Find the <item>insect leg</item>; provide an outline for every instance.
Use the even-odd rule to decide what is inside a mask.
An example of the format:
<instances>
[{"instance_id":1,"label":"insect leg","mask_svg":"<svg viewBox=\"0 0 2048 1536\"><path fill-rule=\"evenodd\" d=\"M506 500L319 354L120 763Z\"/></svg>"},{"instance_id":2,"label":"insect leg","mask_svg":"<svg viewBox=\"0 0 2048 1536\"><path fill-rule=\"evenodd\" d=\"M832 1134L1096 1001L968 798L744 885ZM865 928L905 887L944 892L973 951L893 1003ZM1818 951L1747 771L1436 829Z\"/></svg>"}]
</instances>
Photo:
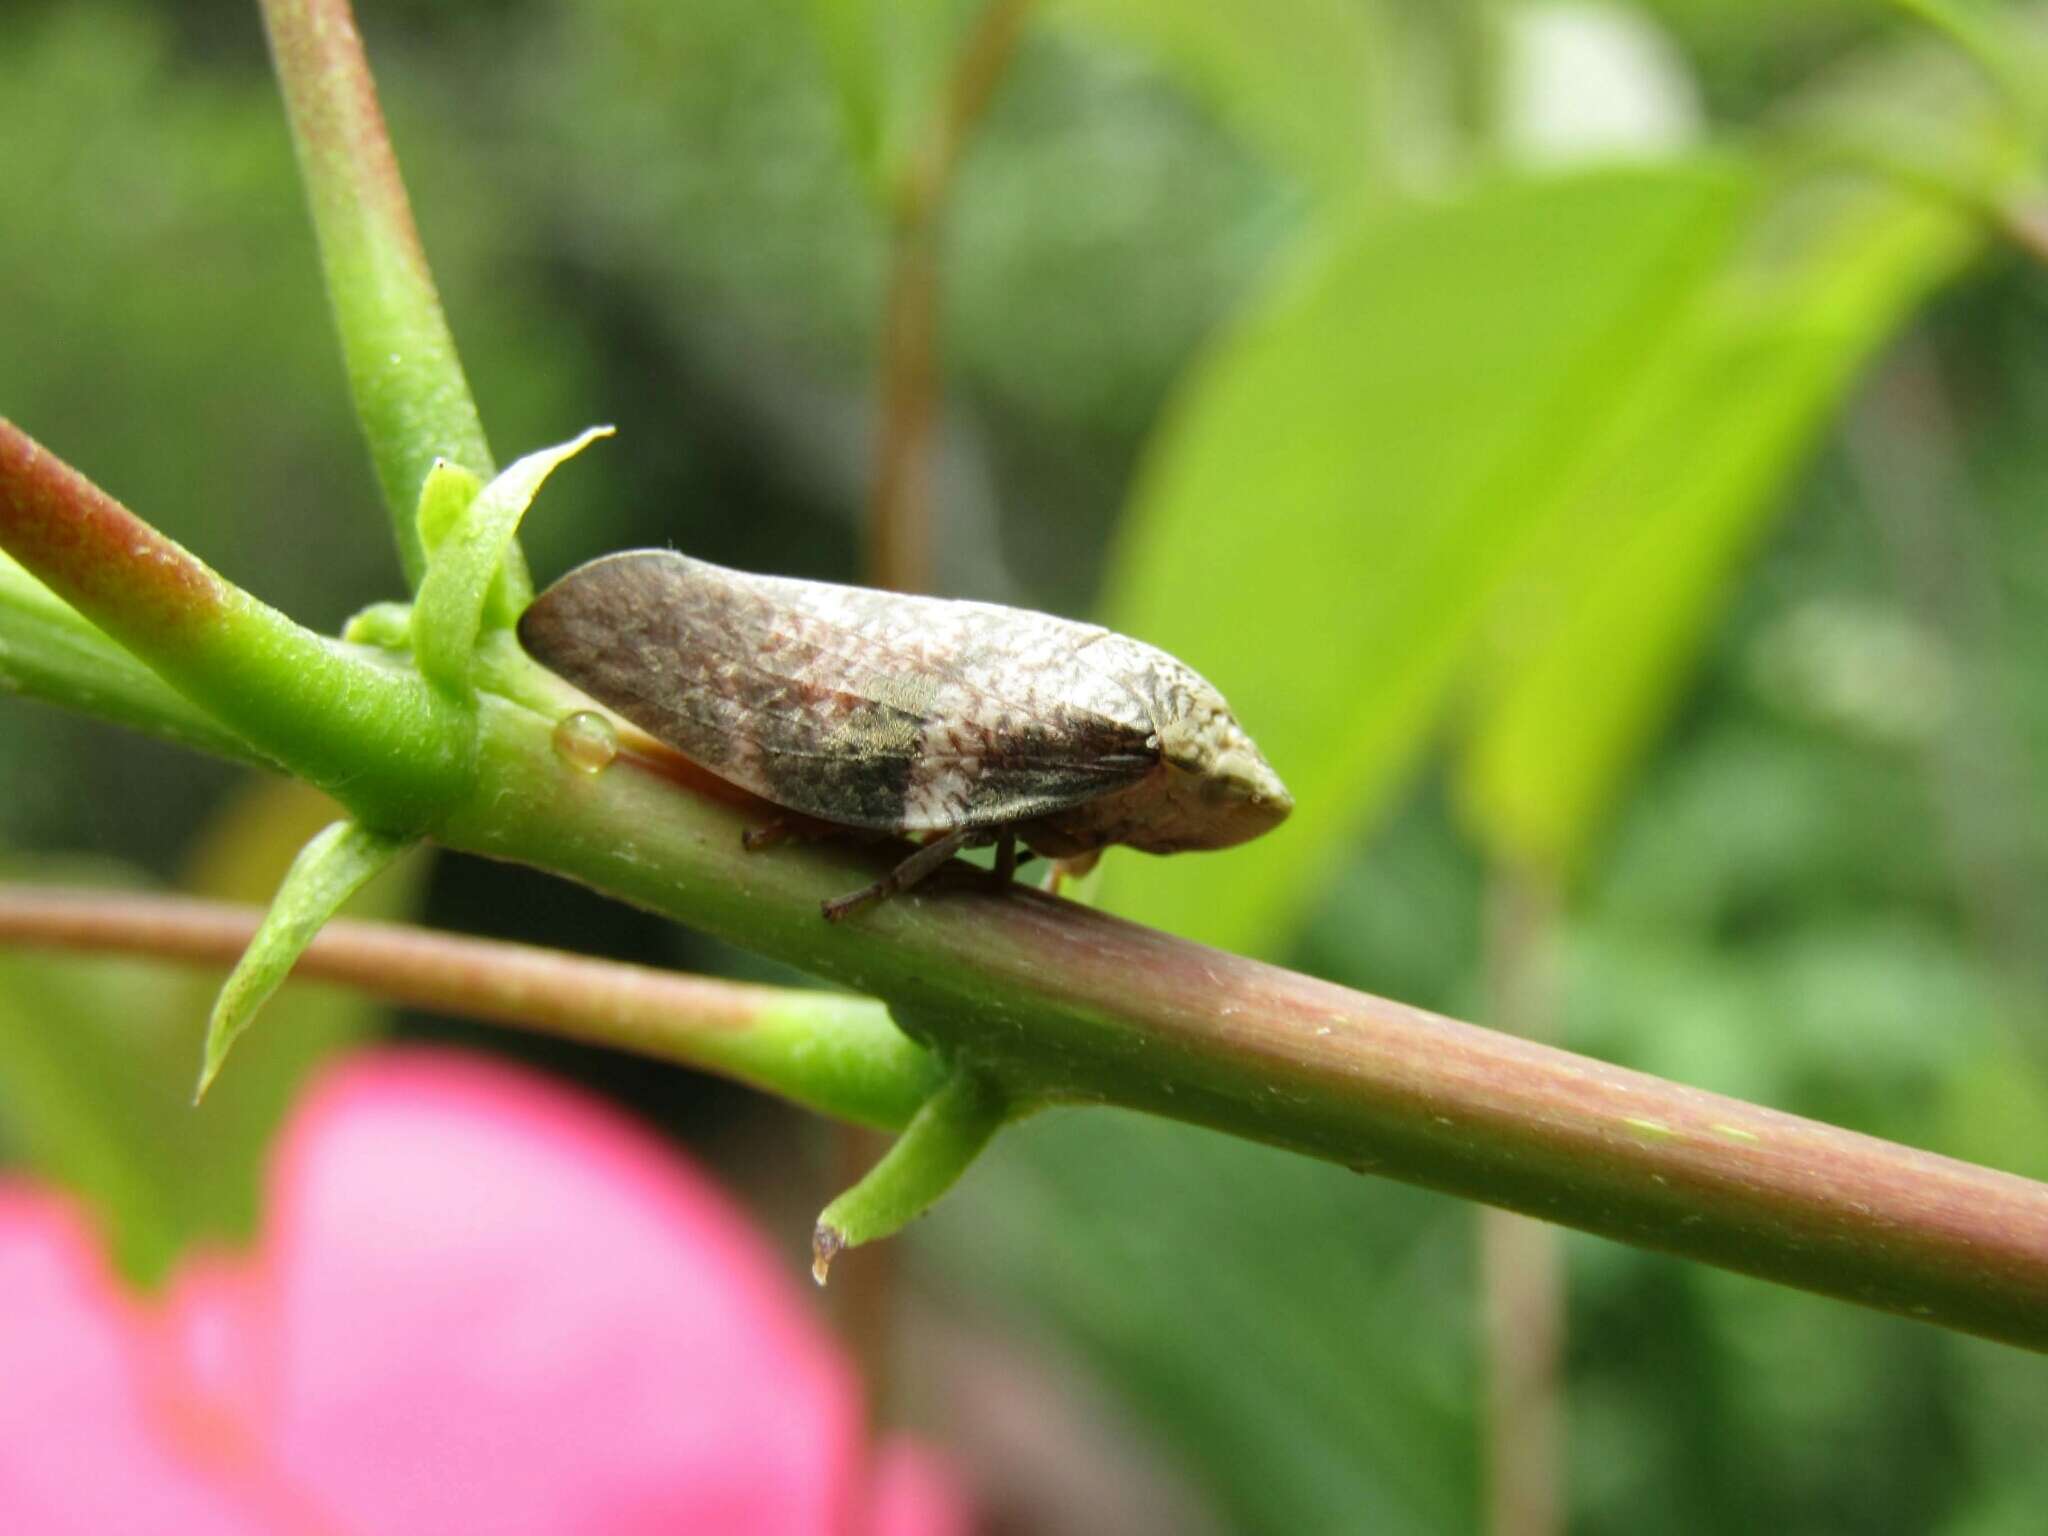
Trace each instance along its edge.
<instances>
[{"instance_id":1,"label":"insect leg","mask_svg":"<svg viewBox=\"0 0 2048 1536\"><path fill-rule=\"evenodd\" d=\"M905 859L888 874L870 885L845 896L824 901L820 909L828 921L836 922L884 898L911 888L950 860L974 835L973 829L958 828L927 844Z\"/></svg>"},{"instance_id":2,"label":"insect leg","mask_svg":"<svg viewBox=\"0 0 2048 1536\"><path fill-rule=\"evenodd\" d=\"M1011 830L997 833L994 839L996 850L995 860L992 870L993 882L999 889L1012 884L1018 868L1040 857L1037 852L1026 847L1020 847L1017 834Z\"/></svg>"}]
</instances>

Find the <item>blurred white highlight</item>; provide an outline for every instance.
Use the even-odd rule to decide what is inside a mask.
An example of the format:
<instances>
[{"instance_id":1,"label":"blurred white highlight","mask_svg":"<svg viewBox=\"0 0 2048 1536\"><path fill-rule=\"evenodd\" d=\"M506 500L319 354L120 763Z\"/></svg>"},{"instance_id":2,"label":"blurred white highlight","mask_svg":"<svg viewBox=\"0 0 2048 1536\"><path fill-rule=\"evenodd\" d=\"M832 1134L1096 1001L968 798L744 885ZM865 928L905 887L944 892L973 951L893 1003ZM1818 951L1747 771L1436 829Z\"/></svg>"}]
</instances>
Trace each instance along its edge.
<instances>
[{"instance_id":1,"label":"blurred white highlight","mask_svg":"<svg viewBox=\"0 0 2048 1536\"><path fill-rule=\"evenodd\" d=\"M1689 147L1701 133L1701 110L1697 90L1683 58L1661 29L1641 11L1620 4L1570 2L1521 5L1502 13L1499 123L1502 146L1513 159L1535 166L1561 166L1590 161L1658 158Z\"/></svg>"}]
</instances>

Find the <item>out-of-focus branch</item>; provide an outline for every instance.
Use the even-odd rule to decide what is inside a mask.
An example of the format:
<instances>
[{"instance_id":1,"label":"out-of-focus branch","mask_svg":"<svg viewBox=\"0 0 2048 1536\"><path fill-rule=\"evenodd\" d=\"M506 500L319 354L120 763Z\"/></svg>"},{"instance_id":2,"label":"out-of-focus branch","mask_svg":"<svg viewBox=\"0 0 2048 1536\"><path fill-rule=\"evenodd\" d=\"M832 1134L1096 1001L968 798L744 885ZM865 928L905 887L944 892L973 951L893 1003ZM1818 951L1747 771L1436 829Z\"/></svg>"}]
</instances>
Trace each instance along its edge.
<instances>
[{"instance_id":1,"label":"out-of-focus branch","mask_svg":"<svg viewBox=\"0 0 2048 1536\"><path fill-rule=\"evenodd\" d=\"M940 295L940 242L944 206L961 156L1012 56L1033 0L986 0L955 63L941 107L895 195L879 369L879 427L870 505L869 576L874 585L898 591L929 591L932 565L932 438L939 411L938 318Z\"/></svg>"},{"instance_id":2,"label":"out-of-focus branch","mask_svg":"<svg viewBox=\"0 0 2048 1536\"><path fill-rule=\"evenodd\" d=\"M869 508L868 579L878 587L911 593L930 590L934 563L932 492L935 431L940 412L939 322L943 209L965 146L1008 66L1032 0L984 0L951 71L945 92L889 209L891 246L880 335L878 425ZM894 1268L890 1257L855 1268L837 1290L835 1311L878 1409L886 1410L892 1371ZM859 1174L889 1154L878 1138L856 1129L840 1136L835 1159L846 1173ZM827 1257L817 1271L822 1284Z\"/></svg>"},{"instance_id":3,"label":"out-of-focus branch","mask_svg":"<svg viewBox=\"0 0 2048 1536\"><path fill-rule=\"evenodd\" d=\"M882 1129L901 1129L945 1079L941 1066L894 1027L880 1003L845 995L708 979L500 941L467 938L400 925L339 918L328 922L295 964L295 978L343 984L395 1004L557 1035L719 1073L825 1114ZM0 944L126 954L226 967L245 950L263 914L256 908L179 897L25 885L0 885Z\"/></svg>"},{"instance_id":4,"label":"out-of-focus branch","mask_svg":"<svg viewBox=\"0 0 2048 1536\"><path fill-rule=\"evenodd\" d=\"M1928 731L1921 754L1955 871L1957 897L2012 992L2019 1042L2040 1072L2048 1073L2048 1033L2042 1026L2048 1002L2048 872L2036 857L2042 841L2026 745L2014 729L1995 684L1971 659L1984 654L2005 623L1994 564L1956 447L1956 428L1931 346L1908 342L1868 387L1848 425L1848 461L1905 603L1917 622L1957 658L1938 728Z\"/></svg>"},{"instance_id":5,"label":"out-of-focus branch","mask_svg":"<svg viewBox=\"0 0 2048 1536\"><path fill-rule=\"evenodd\" d=\"M1488 1381L1483 1452L1487 1475L1488 1530L1492 1536L1553 1536L1565 1528L1563 1359L1566 1312L1564 1247L1558 1228L1489 1207L1480 1212L1479 1267ZM1488 931L1489 1011L1492 1027L1543 1042L1554 1038L1556 1013L1552 957L1560 907L1555 882L1543 873L1526 869L1496 869L1491 892Z\"/></svg>"}]
</instances>

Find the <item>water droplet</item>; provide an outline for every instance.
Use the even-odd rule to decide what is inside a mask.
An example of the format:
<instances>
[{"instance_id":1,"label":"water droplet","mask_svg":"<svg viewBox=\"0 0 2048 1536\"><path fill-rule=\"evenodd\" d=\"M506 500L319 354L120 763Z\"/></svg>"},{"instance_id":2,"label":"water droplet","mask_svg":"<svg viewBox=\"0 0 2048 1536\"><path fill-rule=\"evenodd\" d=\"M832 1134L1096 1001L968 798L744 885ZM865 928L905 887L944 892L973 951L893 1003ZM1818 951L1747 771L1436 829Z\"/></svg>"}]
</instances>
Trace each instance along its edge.
<instances>
[{"instance_id":1,"label":"water droplet","mask_svg":"<svg viewBox=\"0 0 2048 1536\"><path fill-rule=\"evenodd\" d=\"M618 745L615 731L607 719L593 711L583 710L569 714L558 723L553 734L553 747L563 759L582 772L595 774L607 767L617 755Z\"/></svg>"}]
</instances>

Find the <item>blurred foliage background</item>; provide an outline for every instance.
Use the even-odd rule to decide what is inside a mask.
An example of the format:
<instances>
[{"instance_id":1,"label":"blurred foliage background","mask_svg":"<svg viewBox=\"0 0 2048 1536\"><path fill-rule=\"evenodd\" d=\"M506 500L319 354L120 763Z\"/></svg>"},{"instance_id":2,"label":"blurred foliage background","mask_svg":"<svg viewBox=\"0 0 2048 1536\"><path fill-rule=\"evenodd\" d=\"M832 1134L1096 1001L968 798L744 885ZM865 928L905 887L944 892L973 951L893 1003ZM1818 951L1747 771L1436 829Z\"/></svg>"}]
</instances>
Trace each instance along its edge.
<instances>
[{"instance_id":1,"label":"blurred foliage background","mask_svg":"<svg viewBox=\"0 0 2048 1536\"><path fill-rule=\"evenodd\" d=\"M2029 11L1960 6L1966 46L1894 8L1849 0L1659 0L1642 6L1409 0L1047 0L1031 10L941 207L936 587L1103 619L1184 655L1224 688L1302 806L1280 835L1204 860L1109 859L1100 897L1133 915L1462 1017L1535 1019L1574 1050L2043 1178L2048 1169L2048 283L2042 160L2048 38ZM500 457L612 420L622 433L550 488L526 528L537 575L629 544L668 543L745 568L854 580L874 459L876 361L897 196L925 153L979 5L945 0L365 0L359 14L442 293ZM1481 1337L1471 1208L1159 1122L1070 1111L1012 1131L906 1246L886 1411L939 1429L1002 1530L1446 1532L1482 1523ZM0 0L0 408L239 583L322 628L397 587L330 331L314 251L253 6L116 0ZM1570 1238L1566 1379L1572 1529L2035 1533L2048 1506L2048 1374L2034 1358L1587 1239ZM0 956L0 1150L84 1189L145 1281L194 1236L248 1229L253 1151L311 1062L346 1040L389 1028L519 1052L599 1086L714 1158L793 1248L839 1178L830 1130L716 1083L308 992L288 994L196 1126L182 1105L209 980L153 968ZM321 813L303 795L55 710L9 701L0 722L0 854L14 875L154 882L258 898ZM372 887L371 905L439 925L746 975L763 966L543 876L442 857ZM1540 997L1504 962L1515 945L1540 953Z\"/></svg>"}]
</instances>

